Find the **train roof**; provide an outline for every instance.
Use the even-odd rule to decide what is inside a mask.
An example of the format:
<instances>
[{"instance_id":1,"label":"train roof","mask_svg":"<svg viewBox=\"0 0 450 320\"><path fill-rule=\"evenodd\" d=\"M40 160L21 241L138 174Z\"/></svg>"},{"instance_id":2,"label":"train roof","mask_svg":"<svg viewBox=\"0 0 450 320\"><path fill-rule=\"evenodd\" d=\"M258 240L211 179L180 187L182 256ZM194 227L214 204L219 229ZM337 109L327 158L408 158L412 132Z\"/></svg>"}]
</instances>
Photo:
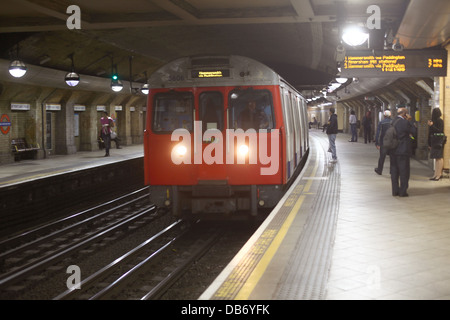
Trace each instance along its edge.
<instances>
[{"instance_id":1,"label":"train roof","mask_svg":"<svg viewBox=\"0 0 450 320\"><path fill-rule=\"evenodd\" d=\"M163 66L151 75L148 82L151 88L203 87L204 86L227 86L272 85L276 85L280 84L281 78L275 71L262 63L250 58L236 55L218 56L209 56L196 56L179 58L170 62Z\"/></svg>"}]
</instances>

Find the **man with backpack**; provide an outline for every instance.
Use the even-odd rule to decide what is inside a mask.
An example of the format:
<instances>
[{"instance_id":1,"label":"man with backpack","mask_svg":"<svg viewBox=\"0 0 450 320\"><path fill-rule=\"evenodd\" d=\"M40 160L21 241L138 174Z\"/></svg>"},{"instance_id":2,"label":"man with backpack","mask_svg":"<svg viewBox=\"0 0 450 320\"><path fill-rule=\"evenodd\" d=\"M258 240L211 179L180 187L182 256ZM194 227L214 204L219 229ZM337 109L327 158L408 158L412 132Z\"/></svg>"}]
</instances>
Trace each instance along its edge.
<instances>
[{"instance_id":1,"label":"man with backpack","mask_svg":"<svg viewBox=\"0 0 450 320\"><path fill-rule=\"evenodd\" d=\"M391 114L390 110L385 110L384 113L384 119L378 124L375 139L375 145L376 147L380 152L378 163L378 165L374 170L378 175L382 175L382 173L384 166L385 159L388 151L383 145L383 139L385 135L386 131L387 131L391 124Z\"/></svg>"},{"instance_id":2,"label":"man with backpack","mask_svg":"<svg viewBox=\"0 0 450 320\"><path fill-rule=\"evenodd\" d=\"M399 108L397 112L397 117L393 126L395 129L398 142L398 146L394 149L390 150L389 154L390 156L390 169L391 173L392 195L394 196L407 197L408 195L407 191L410 177L410 158L412 153L411 142L411 136L416 135L416 128L406 108Z\"/></svg>"}]
</instances>

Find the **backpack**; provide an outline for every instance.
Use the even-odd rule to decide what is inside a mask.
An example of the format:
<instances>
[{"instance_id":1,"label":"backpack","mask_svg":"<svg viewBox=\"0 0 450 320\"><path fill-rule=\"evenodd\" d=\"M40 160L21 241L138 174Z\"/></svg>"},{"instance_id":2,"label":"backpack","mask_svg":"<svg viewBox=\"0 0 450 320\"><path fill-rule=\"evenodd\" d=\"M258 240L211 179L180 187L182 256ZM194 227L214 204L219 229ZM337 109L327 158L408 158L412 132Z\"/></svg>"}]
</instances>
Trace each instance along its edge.
<instances>
[{"instance_id":1,"label":"backpack","mask_svg":"<svg viewBox=\"0 0 450 320\"><path fill-rule=\"evenodd\" d=\"M391 122L390 126L385 133L383 140L383 145L387 150L391 150L396 149L399 143L397 136L397 132L395 126L396 123L398 119L394 120L396 121Z\"/></svg>"}]
</instances>

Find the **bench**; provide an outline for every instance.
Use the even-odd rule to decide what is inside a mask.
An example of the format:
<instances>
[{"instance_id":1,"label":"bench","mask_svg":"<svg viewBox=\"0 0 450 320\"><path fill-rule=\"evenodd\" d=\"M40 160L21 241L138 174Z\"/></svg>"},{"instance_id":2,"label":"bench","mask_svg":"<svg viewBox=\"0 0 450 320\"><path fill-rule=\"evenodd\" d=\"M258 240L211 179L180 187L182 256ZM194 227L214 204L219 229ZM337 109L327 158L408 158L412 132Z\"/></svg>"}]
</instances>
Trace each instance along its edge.
<instances>
[{"instance_id":1,"label":"bench","mask_svg":"<svg viewBox=\"0 0 450 320\"><path fill-rule=\"evenodd\" d=\"M24 138L18 138L16 139L12 139L11 142L12 153L14 154L15 160L16 161L20 161L23 155L24 156L29 157L33 159L36 159L37 155L37 150L41 150L40 149L39 143L35 146L27 144L26 139Z\"/></svg>"}]
</instances>

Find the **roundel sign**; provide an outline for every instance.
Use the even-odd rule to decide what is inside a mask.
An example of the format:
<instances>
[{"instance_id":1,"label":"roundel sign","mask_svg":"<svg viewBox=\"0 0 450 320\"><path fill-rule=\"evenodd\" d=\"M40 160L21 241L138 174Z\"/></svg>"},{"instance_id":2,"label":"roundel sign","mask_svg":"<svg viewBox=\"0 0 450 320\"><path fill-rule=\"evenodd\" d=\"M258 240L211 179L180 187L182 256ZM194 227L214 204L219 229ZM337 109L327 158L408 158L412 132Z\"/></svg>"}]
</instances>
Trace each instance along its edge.
<instances>
[{"instance_id":1,"label":"roundel sign","mask_svg":"<svg viewBox=\"0 0 450 320\"><path fill-rule=\"evenodd\" d=\"M3 134L8 134L10 130L11 126L11 124L9 116L6 114L2 114L0 118L0 129Z\"/></svg>"}]
</instances>

